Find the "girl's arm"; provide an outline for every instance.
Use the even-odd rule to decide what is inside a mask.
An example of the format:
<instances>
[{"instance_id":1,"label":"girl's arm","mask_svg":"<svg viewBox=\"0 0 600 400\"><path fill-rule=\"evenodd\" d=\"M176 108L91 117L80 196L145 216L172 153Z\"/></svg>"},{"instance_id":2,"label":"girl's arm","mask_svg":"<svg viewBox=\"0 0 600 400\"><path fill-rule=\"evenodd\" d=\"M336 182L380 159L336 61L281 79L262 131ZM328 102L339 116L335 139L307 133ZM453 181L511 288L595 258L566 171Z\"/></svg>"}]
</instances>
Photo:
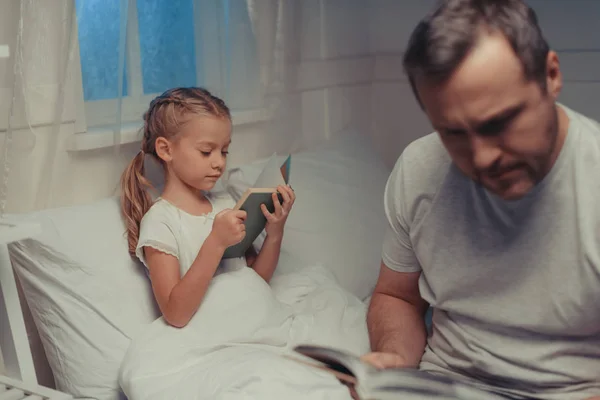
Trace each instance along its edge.
<instances>
[{"instance_id":1,"label":"girl's arm","mask_svg":"<svg viewBox=\"0 0 600 400\"><path fill-rule=\"evenodd\" d=\"M245 233L243 222L246 216L245 211L235 211L227 209L222 211L216 215L211 232L205 240L189 270L180 279L180 266L177 258L149 247L144 247L144 253L149 270L154 294L163 316L168 323L176 327L182 327L186 325L197 311L227 247L242 240Z\"/></svg>"},{"instance_id":2,"label":"girl's arm","mask_svg":"<svg viewBox=\"0 0 600 400\"><path fill-rule=\"evenodd\" d=\"M196 258L187 273L181 278L178 258L150 247L144 247L144 253L149 270L154 294L161 312L167 323L176 327L183 327L187 324L198 309L223 255L225 248L213 237L209 235L202 246Z\"/></svg>"},{"instance_id":3,"label":"girl's arm","mask_svg":"<svg viewBox=\"0 0 600 400\"><path fill-rule=\"evenodd\" d=\"M253 246L250 246L250 247L246 252L245 256L247 265L249 267L253 267L253 265L257 258L257 254Z\"/></svg>"},{"instance_id":4,"label":"girl's arm","mask_svg":"<svg viewBox=\"0 0 600 400\"><path fill-rule=\"evenodd\" d=\"M249 251L246 257L248 266L254 269L258 275L259 275L268 283L271 279L279 260L282 238L281 236L272 236L267 234L264 242L258 255L256 256L254 251Z\"/></svg>"},{"instance_id":5,"label":"girl's arm","mask_svg":"<svg viewBox=\"0 0 600 400\"><path fill-rule=\"evenodd\" d=\"M267 223L265 228L267 235L259 253L254 260L253 251L249 252L246 257L248 265L250 266L268 283L271 279L279 260L284 228L287 218L295 200L295 195L290 186L278 186L278 192L283 196L283 204L280 204L276 193L272 194L275 208L274 213L270 213L264 204L260 206L267 220Z\"/></svg>"}]
</instances>

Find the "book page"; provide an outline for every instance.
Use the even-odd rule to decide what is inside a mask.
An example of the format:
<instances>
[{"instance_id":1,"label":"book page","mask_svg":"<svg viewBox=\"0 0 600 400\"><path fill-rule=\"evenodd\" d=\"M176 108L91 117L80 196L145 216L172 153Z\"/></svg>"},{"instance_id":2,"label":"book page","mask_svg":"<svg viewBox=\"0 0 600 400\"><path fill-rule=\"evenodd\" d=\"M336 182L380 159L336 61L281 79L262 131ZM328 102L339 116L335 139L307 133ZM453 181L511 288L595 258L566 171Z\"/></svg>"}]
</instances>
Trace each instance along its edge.
<instances>
[{"instance_id":1,"label":"book page","mask_svg":"<svg viewBox=\"0 0 600 400\"><path fill-rule=\"evenodd\" d=\"M282 165L280 169L283 177L287 185L288 182L289 184L289 179L291 163L291 153L287 158Z\"/></svg>"},{"instance_id":2,"label":"book page","mask_svg":"<svg viewBox=\"0 0 600 400\"><path fill-rule=\"evenodd\" d=\"M295 351L319 362L326 368L336 373L336 377L339 373L340 375L352 378L352 383L360 385L360 382L368 378L369 374L375 371L375 368L361 361L359 357L341 350L319 346L305 345L299 345L294 348Z\"/></svg>"}]
</instances>

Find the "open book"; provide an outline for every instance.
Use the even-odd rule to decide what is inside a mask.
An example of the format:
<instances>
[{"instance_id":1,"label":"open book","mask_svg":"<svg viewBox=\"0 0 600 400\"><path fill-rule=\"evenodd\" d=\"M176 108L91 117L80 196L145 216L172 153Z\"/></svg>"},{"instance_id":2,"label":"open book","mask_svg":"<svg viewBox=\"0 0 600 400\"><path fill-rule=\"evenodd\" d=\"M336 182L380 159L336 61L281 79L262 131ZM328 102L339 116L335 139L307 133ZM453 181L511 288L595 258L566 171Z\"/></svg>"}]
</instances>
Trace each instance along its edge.
<instances>
[{"instance_id":1,"label":"open book","mask_svg":"<svg viewBox=\"0 0 600 400\"><path fill-rule=\"evenodd\" d=\"M223 258L230 258L243 257L247 251L264 229L267 222L260 205L264 203L269 212L274 212L275 207L272 194L277 192L277 185L287 185L289 181L289 177L291 162L291 155L289 155L282 165L278 165L277 157L273 156L266 164L253 186L247 189L242 195L233 209L246 211L247 215L245 222L246 234L242 241L226 249ZM282 195L278 193L278 199L281 205L283 201Z\"/></svg>"},{"instance_id":2,"label":"open book","mask_svg":"<svg viewBox=\"0 0 600 400\"><path fill-rule=\"evenodd\" d=\"M341 350L326 347L309 345L301 345L294 348L296 352L309 358L303 359L289 356L297 361L326 371L332 374L343 383L347 385L353 393L354 398L362 400L417 400L431 399L474 400L497 400L502 398L454 380L448 377L423 371L413 368L377 369L364 362L357 356Z\"/></svg>"}]
</instances>

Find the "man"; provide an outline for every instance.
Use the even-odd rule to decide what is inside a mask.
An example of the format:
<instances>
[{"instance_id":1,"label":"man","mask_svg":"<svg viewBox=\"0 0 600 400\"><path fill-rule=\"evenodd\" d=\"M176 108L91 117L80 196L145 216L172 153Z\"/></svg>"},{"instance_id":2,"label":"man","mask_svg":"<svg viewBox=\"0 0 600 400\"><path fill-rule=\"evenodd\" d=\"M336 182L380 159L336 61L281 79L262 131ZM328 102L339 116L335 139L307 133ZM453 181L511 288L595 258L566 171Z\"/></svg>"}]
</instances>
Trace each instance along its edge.
<instances>
[{"instance_id":1,"label":"man","mask_svg":"<svg viewBox=\"0 0 600 400\"><path fill-rule=\"evenodd\" d=\"M380 275L367 315L372 352L362 358L380 368L399 366L418 366L423 370L446 374L510 398L581 400L600 395L600 203L600 129L596 122L555 102L563 84L557 54L549 49L532 10L520 0L448 0L443 2L414 29L403 63L416 97L436 132L413 142L402 153L389 179L384 198L389 227L384 240ZM430 305L433 309L433 323L429 337L422 317Z\"/></svg>"}]
</instances>

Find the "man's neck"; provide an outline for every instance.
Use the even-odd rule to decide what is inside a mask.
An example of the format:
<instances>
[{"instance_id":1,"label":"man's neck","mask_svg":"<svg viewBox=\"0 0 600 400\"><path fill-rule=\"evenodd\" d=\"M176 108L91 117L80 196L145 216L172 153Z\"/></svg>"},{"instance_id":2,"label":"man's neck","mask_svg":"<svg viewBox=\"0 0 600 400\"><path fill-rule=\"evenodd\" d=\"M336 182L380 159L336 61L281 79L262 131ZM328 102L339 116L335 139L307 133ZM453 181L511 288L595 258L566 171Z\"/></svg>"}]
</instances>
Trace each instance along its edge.
<instances>
[{"instance_id":1,"label":"man's neck","mask_svg":"<svg viewBox=\"0 0 600 400\"><path fill-rule=\"evenodd\" d=\"M555 142L553 150L548 162L548 164L544 176L548 174L552 169L556 163L560 155L565 143L568 133L570 123L570 119L566 112L560 105L556 104L555 106L557 115L557 133Z\"/></svg>"}]
</instances>

